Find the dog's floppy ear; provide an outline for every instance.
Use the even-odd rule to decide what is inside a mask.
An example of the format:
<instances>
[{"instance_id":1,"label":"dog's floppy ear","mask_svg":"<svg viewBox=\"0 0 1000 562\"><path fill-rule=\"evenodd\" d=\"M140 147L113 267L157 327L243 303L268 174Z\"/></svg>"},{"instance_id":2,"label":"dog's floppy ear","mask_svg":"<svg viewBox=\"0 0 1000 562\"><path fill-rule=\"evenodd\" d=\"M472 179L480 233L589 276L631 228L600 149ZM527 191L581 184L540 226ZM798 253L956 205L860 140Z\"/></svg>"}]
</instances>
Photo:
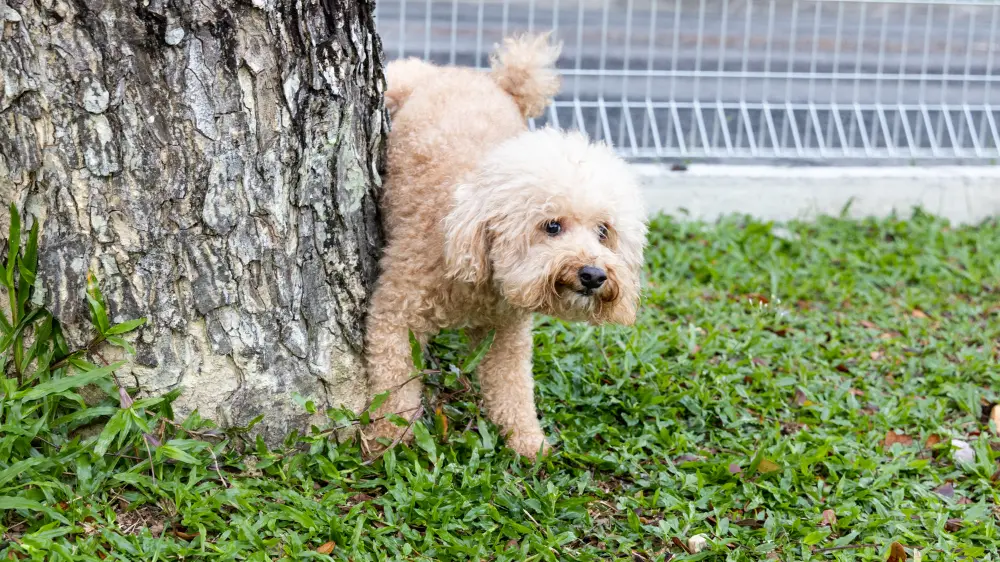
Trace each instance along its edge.
<instances>
[{"instance_id":1,"label":"dog's floppy ear","mask_svg":"<svg viewBox=\"0 0 1000 562\"><path fill-rule=\"evenodd\" d=\"M476 197L471 186L465 185L456 190L454 207L444 219L445 241L444 253L446 270L446 275L450 278L479 285L488 282L491 276L491 267L489 255L491 239L488 207L482 197Z\"/></svg>"}]
</instances>

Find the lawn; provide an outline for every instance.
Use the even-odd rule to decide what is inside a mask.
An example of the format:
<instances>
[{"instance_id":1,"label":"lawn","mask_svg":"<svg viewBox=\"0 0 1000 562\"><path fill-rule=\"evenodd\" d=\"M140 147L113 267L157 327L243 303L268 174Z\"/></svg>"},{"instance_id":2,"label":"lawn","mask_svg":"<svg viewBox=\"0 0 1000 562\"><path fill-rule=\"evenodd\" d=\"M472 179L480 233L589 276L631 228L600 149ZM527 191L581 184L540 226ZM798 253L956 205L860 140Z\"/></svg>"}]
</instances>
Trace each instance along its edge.
<instances>
[{"instance_id":1,"label":"lawn","mask_svg":"<svg viewBox=\"0 0 1000 562\"><path fill-rule=\"evenodd\" d=\"M544 426L557 447L556 455L534 464L514 457L479 411L468 379L457 370L469 356L461 333L445 334L430 349L427 406L414 447L401 446L365 466L353 442L338 444L325 434L293 438L282 451L269 450L239 434L223 435L195 419L170 421L169 400L77 405L72 388L45 395L33 408L9 379L0 414L0 559L65 560L508 560L888 560L892 542L902 544L907 561L919 550L923 560L998 559L998 469L1000 442L989 414L1000 396L1000 223L958 228L920 213L911 220L854 221L835 219L779 226L733 217L712 225L659 219L652 225L644 303L635 328L594 328L539 319L535 340L537 395ZM86 438L67 433L81 422L108 419L110 428ZM683 546L698 533L709 540L702 553L688 554ZM970 444L957 461L952 438Z\"/></svg>"}]
</instances>

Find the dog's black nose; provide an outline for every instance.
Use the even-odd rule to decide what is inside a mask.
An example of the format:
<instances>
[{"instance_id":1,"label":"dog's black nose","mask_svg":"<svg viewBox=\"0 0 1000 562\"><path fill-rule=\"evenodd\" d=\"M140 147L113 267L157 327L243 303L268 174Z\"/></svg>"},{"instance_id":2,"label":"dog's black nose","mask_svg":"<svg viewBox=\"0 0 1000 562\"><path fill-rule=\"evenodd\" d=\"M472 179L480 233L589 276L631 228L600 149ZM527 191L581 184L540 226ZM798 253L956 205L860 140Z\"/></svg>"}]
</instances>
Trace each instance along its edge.
<instances>
[{"instance_id":1,"label":"dog's black nose","mask_svg":"<svg viewBox=\"0 0 1000 562\"><path fill-rule=\"evenodd\" d=\"M586 289L597 289L603 285L607 278L605 271L599 268L591 266L583 266L578 272L578 276L581 283Z\"/></svg>"}]
</instances>

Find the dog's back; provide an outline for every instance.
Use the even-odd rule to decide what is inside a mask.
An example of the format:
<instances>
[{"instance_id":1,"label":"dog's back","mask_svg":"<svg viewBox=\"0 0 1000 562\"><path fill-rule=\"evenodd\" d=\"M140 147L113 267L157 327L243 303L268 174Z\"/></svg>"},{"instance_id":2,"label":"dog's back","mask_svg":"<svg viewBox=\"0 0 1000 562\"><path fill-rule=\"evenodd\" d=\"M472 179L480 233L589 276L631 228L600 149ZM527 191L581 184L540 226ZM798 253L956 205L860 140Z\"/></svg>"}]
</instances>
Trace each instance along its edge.
<instances>
[{"instance_id":1,"label":"dog's back","mask_svg":"<svg viewBox=\"0 0 1000 562\"><path fill-rule=\"evenodd\" d=\"M389 242L400 236L418 236L424 244L432 243L440 233L440 221L451 206L451 196L458 181L473 170L483 155L498 144L526 129L526 118L539 116L559 89L559 79L553 67L560 49L549 44L547 35L508 39L493 57L491 72L485 73L470 68L440 67L414 59L394 61L387 66L386 104L393 118L388 147L388 171L382 204Z\"/></svg>"},{"instance_id":2,"label":"dog's back","mask_svg":"<svg viewBox=\"0 0 1000 562\"><path fill-rule=\"evenodd\" d=\"M560 46L548 44L548 34L505 39L501 48L491 56L491 70L488 75L493 83L512 98L525 118L539 117L560 88L560 80L554 66L560 52ZM388 90L385 94L385 101L390 113L394 115L416 90L420 90L435 83L434 74L445 69L415 58L392 61L386 68ZM447 67L467 74L472 68Z\"/></svg>"}]
</instances>

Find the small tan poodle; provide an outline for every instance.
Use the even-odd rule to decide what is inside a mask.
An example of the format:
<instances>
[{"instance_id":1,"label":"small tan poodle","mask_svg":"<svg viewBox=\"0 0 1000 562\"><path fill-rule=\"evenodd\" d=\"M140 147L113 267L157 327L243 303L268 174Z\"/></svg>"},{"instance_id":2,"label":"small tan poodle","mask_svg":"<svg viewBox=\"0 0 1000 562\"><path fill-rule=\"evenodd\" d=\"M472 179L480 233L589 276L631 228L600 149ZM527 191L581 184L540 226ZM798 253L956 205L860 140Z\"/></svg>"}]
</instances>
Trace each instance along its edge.
<instances>
[{"instance_id":1,"label":"small tan poodle","mask_svg":"<svg viewBox=\"0 0 1000 562\"><path fill-rule=\"evenodd\" d=\"M371 396L391 391L365 435L370 452L384 448L375 438L410 439L409 431L383 418L392 412L410 420L420 411L422 389L414 371L408 331L412 331L422 344L443 328L465 328L475 344L494 329L496 337L477 370L487 416L505 432L507 446L530 458L549 448L535 411L532 372L532 314L541 313L568 320L629 325L635 321L647 227L640 192L628 166L607 145L590 143L583 135L547 129L528 132L525 118L540 116L560 87L554 64L560 51L543 35L507 39L492 59L492 71L486 74L469 68L441 67L410 58L388 64L386 102L393 117L388 146L388 166L382 205L387 242L368 318L366 352Z\"/></svg>"}]
</instances>

